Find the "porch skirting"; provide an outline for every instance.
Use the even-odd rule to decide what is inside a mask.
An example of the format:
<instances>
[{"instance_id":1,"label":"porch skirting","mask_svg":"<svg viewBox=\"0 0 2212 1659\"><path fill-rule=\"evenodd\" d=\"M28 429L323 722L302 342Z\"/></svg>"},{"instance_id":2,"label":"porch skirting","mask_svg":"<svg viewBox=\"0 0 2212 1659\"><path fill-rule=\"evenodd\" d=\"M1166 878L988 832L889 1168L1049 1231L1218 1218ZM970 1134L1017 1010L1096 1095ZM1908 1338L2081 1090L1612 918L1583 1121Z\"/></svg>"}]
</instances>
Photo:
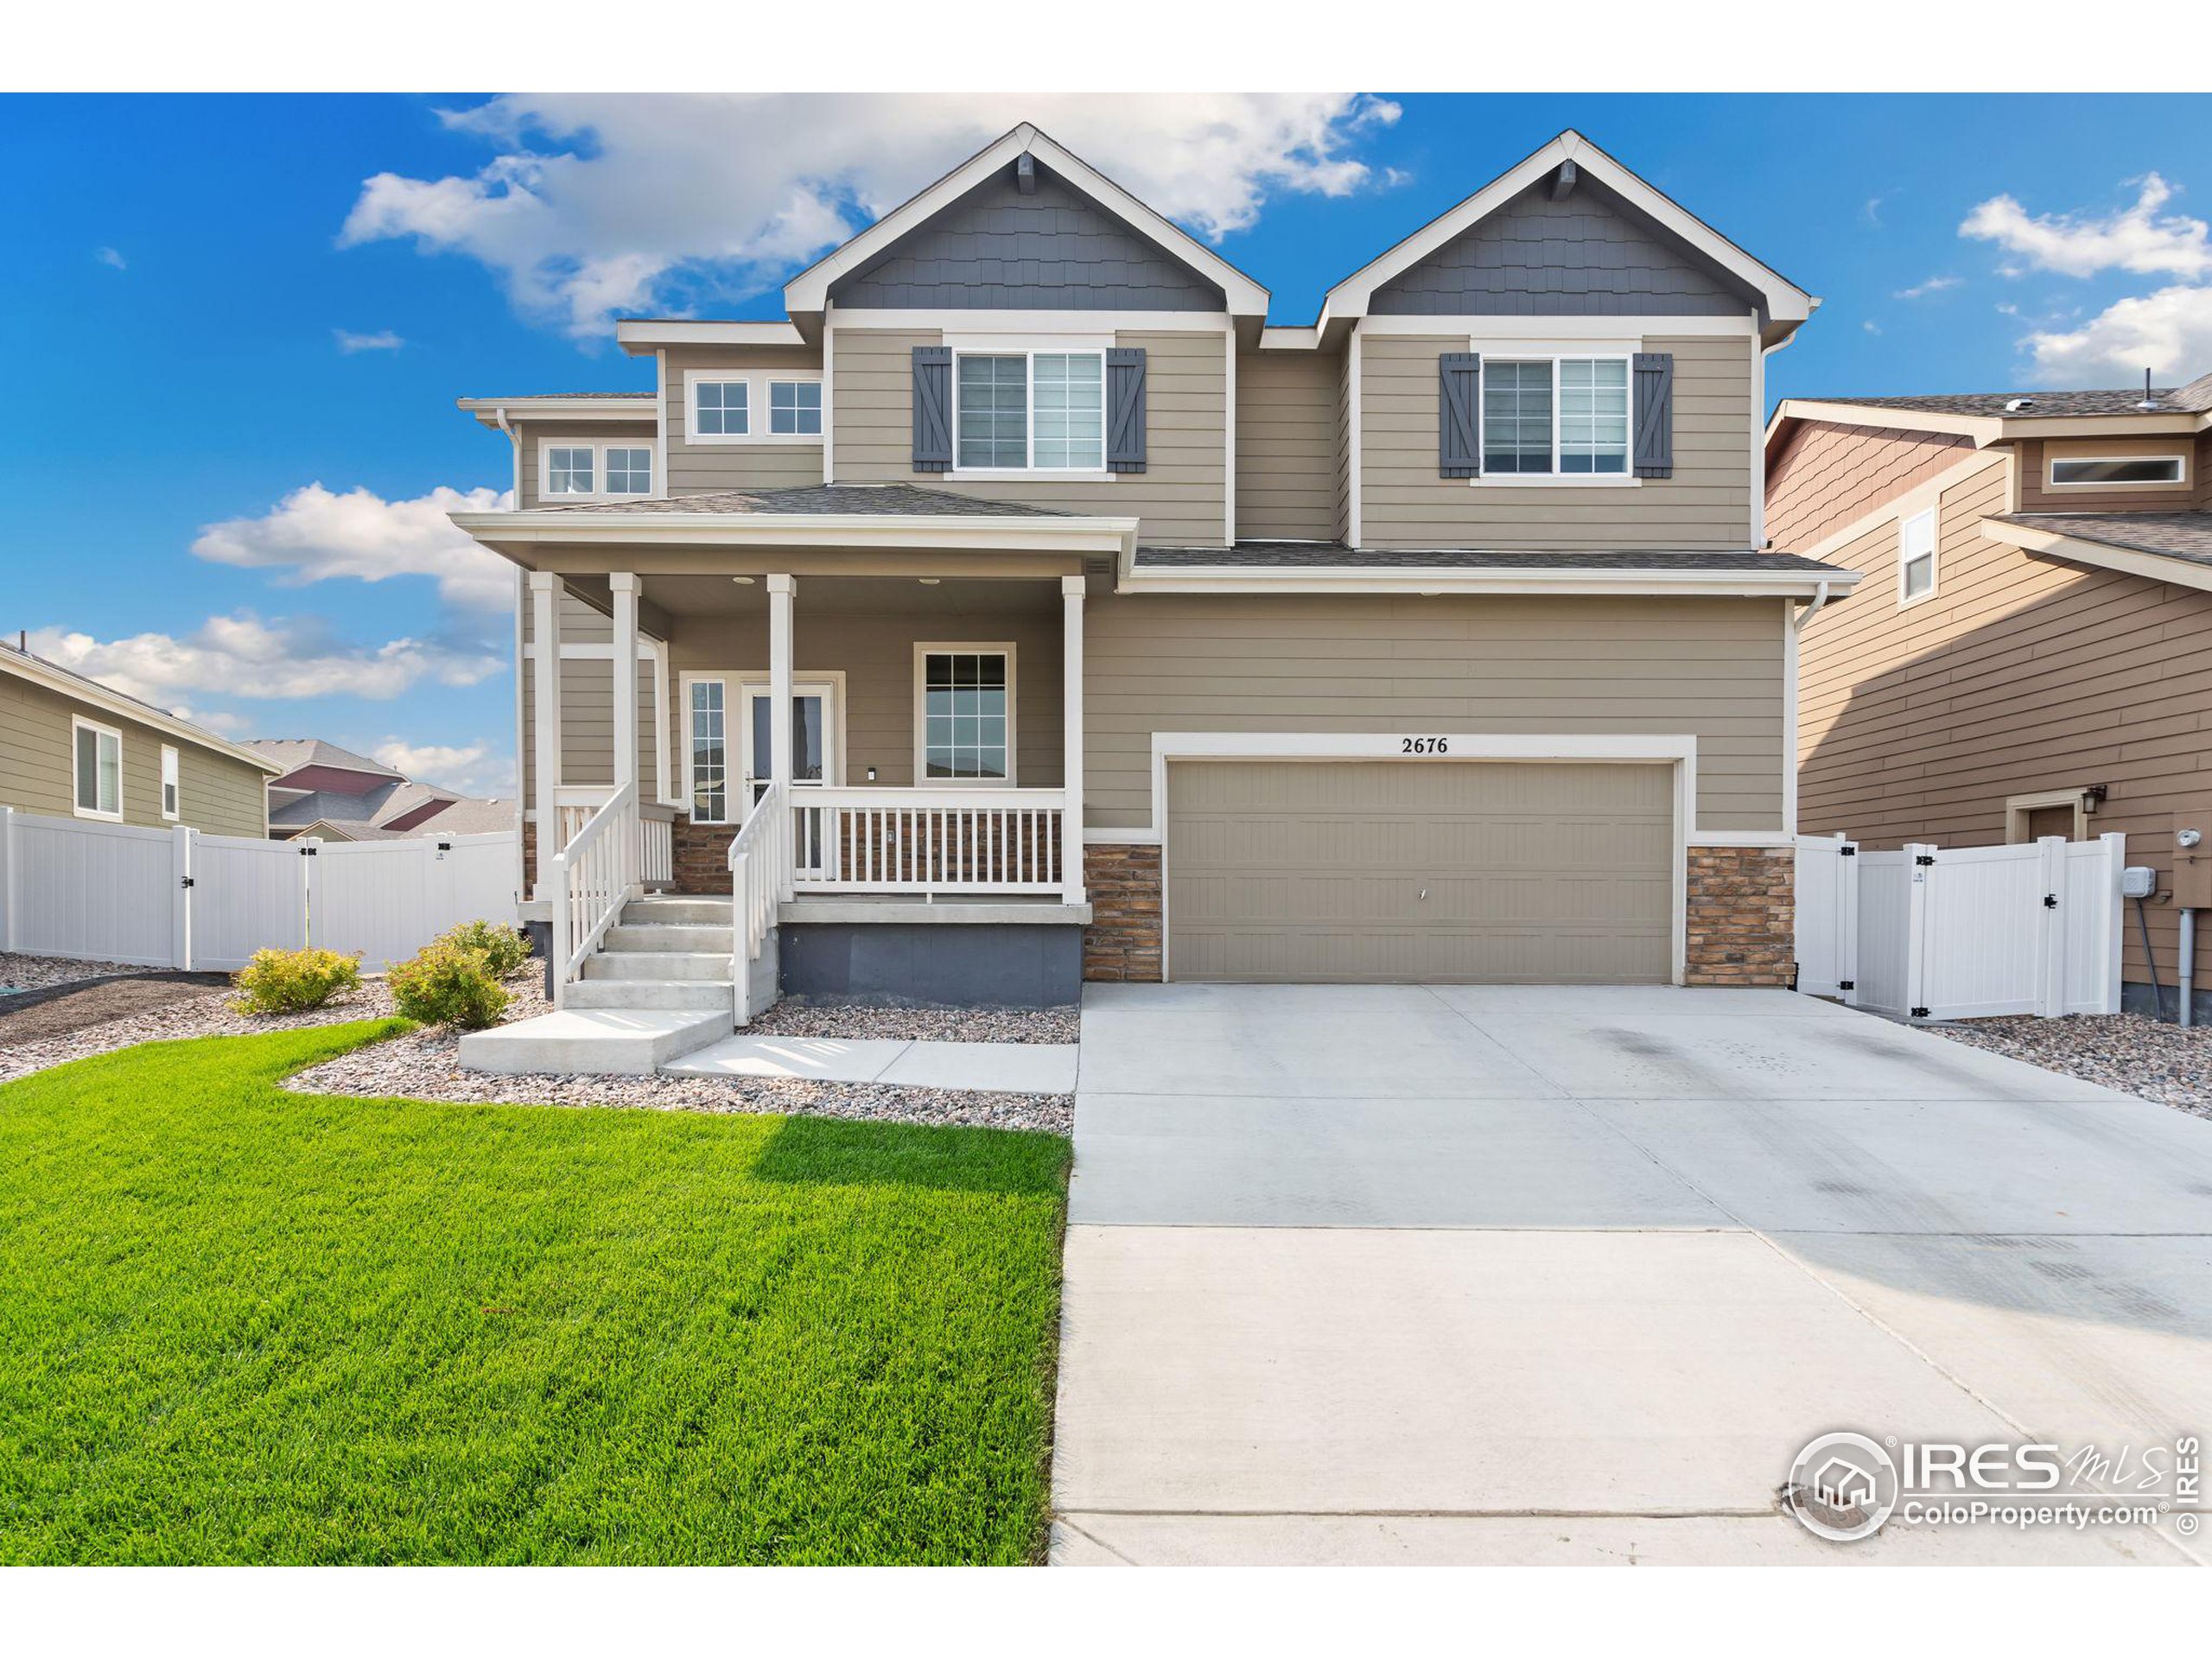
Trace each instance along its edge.
<instances>
[{"instance_id":1,"label":"porch skirting","mask_svg":"<svg viewBox=\"0 0 2212 1659\"><path fill-rule=\"evenodd\" d=\"M779 928L781 987L785 994L797 997L895 1006L910 1004L1038 1007L1068 1006L1080 1001L1083 929L1077 924L804 923L785 920Z\"/></svg>"}]
</instances>

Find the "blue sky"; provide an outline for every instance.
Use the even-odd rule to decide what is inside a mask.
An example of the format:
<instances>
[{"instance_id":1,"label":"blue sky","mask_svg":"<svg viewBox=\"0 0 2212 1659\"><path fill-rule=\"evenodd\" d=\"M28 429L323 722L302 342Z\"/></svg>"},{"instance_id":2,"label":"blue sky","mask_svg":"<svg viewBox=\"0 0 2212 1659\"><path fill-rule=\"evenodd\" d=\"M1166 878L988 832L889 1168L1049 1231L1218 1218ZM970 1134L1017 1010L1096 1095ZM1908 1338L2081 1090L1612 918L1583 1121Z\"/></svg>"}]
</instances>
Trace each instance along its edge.
<instances>
[{"instance_id":1,"label":"blue sky","mask_svg":"<svg viewBox=\"0 0 2212 1659\"><path fill-rule=\"evenodd\" d=\"M1274 321L1307 322L1329 284L1569 124L1826 302L1770 374L1770 396L2131 382L2146 359L2166 384L2212 368L2212 98L1382 96L1376 98L670 99L377 97L12 98L0 102L0 220L11 227L0 316L10 395L0 401L0 468L16 499L0 629L238 734L319 735L367 751L397 742L428 775L480 791L509 787L512 697L500 587L441 530L448 492L504 490L507 448L452 409L455 395L640 387L650 372L612 348L606 320L625 310L774 316L782 275L1025 113L1204 235L1274 291Z\"/></svg>"}]
</instances>

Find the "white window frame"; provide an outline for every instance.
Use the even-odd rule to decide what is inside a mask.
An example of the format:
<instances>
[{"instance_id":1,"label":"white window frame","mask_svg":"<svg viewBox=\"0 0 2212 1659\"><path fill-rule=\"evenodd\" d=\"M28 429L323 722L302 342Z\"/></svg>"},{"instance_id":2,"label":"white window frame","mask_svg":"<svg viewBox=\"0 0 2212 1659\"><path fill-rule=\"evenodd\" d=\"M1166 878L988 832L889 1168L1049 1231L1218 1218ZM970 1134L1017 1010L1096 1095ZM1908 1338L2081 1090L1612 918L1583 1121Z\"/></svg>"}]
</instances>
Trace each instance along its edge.
<instances>
[{"instance_id":1,"label":"white window frame","mask_svg":"<svg viewBox=\"0 0 2212 1659\"><path fill-rule=\"evenodd\" d=\"M79 715L73 715L69 761L73 808L77 817L118 823L124 821L126 805L124 772L124 734L120 729ZM116 752L117 799L114 811L100 810L97 805L98 774L98 753L97 747L94 774L96 805L89 808L83 804L79 792L79 784L78 764L79 733L86 729L115 741Z\"/></svg>"},{"instance_id":2,"label":"white window frame","mask_svg":"<svg viewBox=\"0 0 2212 1659\"><path fill-rule=\"evenodd\" d=\"M165 821L176 822L181 818L181 772L180 753L175 746L162 745L160 751L161 816Z\"/></svg>"},{"instance_id":3,"label":"white window frame","mask_svg":"<svg viewBox=\"0 0 2212 1659\"><path fill-rule=\"evenodd\" d=\"M1586 344L1474 340L1470 347L1483 361L1476 399L1476 452L1478 472L1468 480L1471 487L1506 488L1517 487L1640 487L1644 481L1635 474L1637 429L1635 402L1634 358L1642 343L1592 342ZM1559 365L1565 360L1618 360L1624 364L1627 392L1626 438L1622 474L1567 474L1557 471L1560 456L1560 410ZM1492 363L1549 363L1552 391L1551 473L1490 474L1481 468L1485 454L1487 378Z\"/></svg>"},{"instance_id":4,"label":"white window frame","mask_svg":"<svg viewBox=\"0 0 2212 1659\"><path fill-rule=\"evenodd\" d=\"M828 396L823 375L817 372L779 372L764 374L760 385L760 442L784 444L820 444L827 437L829 423ZM776 386L788 385L824 386L821 411L822 431L815 433L779 434L773 431L773 396Z\"/></svg>"},{"instance_id":5,"label":"white window frame","mask_svg":"<svg viewBox=\"0 0 2212 1659\"><path fill-rule=\"evenodd\" d=\"M1940 549L1941 530L1939 505L1931 505L1915 512L1901 515L1897 524L1897 593L1900 609L1935 598L1940 588ZM1907 528L1924 519L1930 524L1927 556L1930 582L1925 592L1916 594L1908 592L1906 574L1910 562L1904 547Z\"/></svg>"},{"instance_id":6,"label":"white window frame","mask_svg":"<svg viewBox=\"0 0 2212 1659\"><path fill-rule=\"evenodd\" d=\"M1014 642L918 641L913 645L912 674L912 760L914 786L919 789L1018 788L1018 652ZM1001 654L1006 660L1007 722L1007 776L1003 779L930 779L926 774L926 657L931 654Z\"/></svg>"},{"instance_id":7,"label":"white window frame","mask_svg":"<svg viewBox=\"0 0 2212 1659\"><path fill-rule=\"evenodd\" d=\"M768 370L762 369L726 370L696 368L684 372L685 443L702 446L750 445L822 446L828 441L832 416L830 388L827 376L818 369ZM774 385L814 385L822 387L821 433L776 434L772 429L771 399ZM706 434L699 429L698 389L704 384L742 384L747 386L746 431L736 434Z\"/></svg>"},{"instance_id":8,"label":"white window frame","mask_svg":"<svg viewBox=\"0 0 2212 1659\"><path fill-rule=\"evenodd\" d=\"M952 344L952 359L948 394L954 468L947 476L953 479L992 481L1116 481L1119 477L1106 464L1110 449L1110 387L1108 381L1107 354L1113 342L1088 338L1011 340L975 340ZM1036 445L1034 397L1034 359L1039 355L1098 357L1100 365L1102 433L1099 466L1096 468L1039 468L1034 465ZM1025 446L1028 465L1020 468L963 467L960 465L960 361L967 356L1025 358Z\"/></svg>"},{"instance_id":9,"label":"white window frame","mask_svg":"<svg viewBox=\"0 0 2212 1659\"><path fill-rule=\"evenodd\" d=\"M2046 450L2044 486L2049 491L2089 493L2185 489L2190 486L2190 457L2185 454L2056 454ZM2067 463L2105 463L2142 461L2171 462L2177 469L2172 479L2127 481L2098 480L2061 481L2056 476L2057 467Z\"/></svg>"},{"instance_id":10,"label":"white window frame","mask_svg":"<svg viewBox=\"0 0 2212 1659\"><path fill-rule=\"evenodd\" d=\"M696 669L679 671L677 738L680 748L681 806L689 823L737 826L747 810L747 752L751 741L747 700L752 692L770 688L773 678L767 670ZM724 686L726 810L735 810L736 816L713 820L696 816L690 715L690 688L696 682L721 682ZM847 761L846 671L794 671L793 695L827 695L830 740L828 773L822 786L843 787Z\"/></svg>"},{"instance_id":11,"label":"white window frame","mask_svg":"<svg viewBox=\"0 0 2212 1659\"><path fill-rule=\"evenodd\" d=\"M658 457L650 435L639 438L577 439L548 435L540 439L537 460L537 497L539 503L556 504L648 499L657 497ZM593 491L552 493L549 487L552 449L588 450L593 454ZM607 489L606 453L607 449L643 449L648 454L649 488L641 492L613 492Z\"/></svg>"}]
</instances>

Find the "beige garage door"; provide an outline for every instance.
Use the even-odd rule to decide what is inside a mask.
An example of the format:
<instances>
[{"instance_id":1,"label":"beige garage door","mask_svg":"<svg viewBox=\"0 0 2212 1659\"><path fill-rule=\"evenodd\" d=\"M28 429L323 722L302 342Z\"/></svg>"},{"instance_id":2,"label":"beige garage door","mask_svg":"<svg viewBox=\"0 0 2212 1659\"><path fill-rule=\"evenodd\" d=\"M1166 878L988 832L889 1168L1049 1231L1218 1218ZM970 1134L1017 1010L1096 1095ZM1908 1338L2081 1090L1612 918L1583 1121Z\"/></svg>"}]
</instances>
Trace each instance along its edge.
<instances>
[{"instance_id":1,"label":"beige garage door","mask_svg":"<svg viewBox=\"0 0 2212 1659\"><path fill-rule=\"evenodd\" d=\"M1670 977L1674 789L1671 767L1654 765L1409 761L1213 761L1171 763L1168 768L1167 862L1170 976L1176 980L1260 982L1662 982Z\"/></svg>"}]
</instances>

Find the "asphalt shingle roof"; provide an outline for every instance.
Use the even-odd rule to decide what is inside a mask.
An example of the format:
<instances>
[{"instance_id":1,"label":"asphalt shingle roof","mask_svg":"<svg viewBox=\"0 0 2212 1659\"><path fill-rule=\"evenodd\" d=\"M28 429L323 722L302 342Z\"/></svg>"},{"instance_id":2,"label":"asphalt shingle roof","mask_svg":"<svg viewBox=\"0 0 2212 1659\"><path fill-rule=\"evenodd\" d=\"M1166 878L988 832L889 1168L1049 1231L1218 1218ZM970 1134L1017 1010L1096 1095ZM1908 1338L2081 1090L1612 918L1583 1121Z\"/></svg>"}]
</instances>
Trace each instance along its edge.
<instances>
[{"instance_id":1,"label":"asphalt shingle roof","mask_svg":"<svg viewBox=\"0 0 2212 1659\"><path fill-rule=\"evenodd\" d=\"M2149 411L2140 409L2145 397L2143 389L2018 391L1876 397L1840 396L1812 397L1802 400L1925 413L2024 419L2142 413L2193 413L2212 409L2212 373L2180 388L2152 389L2150 397L2158 407ZM2007 408L2015 402L2024 402L2022 409Z\"/></svg>"},{"instance_id":2,"label":"asphalt shingle roof","mask_svg":"<svg viewBox=\"0 0 2212 1659\"><path fill-rule=\"evenodd\" d=\"M973 516L1024 518L1071 516L1058 510L1007 501L991 501L915 486L890 484L872 486L824 485L545 506L536 510L585 515L655 513L874 515L894 517Z\"/></svg>"},{"instance_id":3,"label":"asphalt shingle roof","mask_svg":"<svg viewBox=\"0 0 2212 1659\"><path fill-rule=\"evenodd\" d=\"M2050 513L1994 515L2001 522L2067 536L2106 545L2175 557L2212 567L2212 512L2192 512L2123 514Z\"/></svg>"},{"instance_id":4,"label":"asphalt shingle roof","mask_svg":"<svg viewBox=\"0 0 2212 1659\"><path fill-rule=\"evenodd\" d=\"M321 740L309 738L300 740L247 740L244 746L283 767L284 775L312 765L359 772L386 779L399 779L404 775L385 765Z\"/></svg>"}]
</instances>

